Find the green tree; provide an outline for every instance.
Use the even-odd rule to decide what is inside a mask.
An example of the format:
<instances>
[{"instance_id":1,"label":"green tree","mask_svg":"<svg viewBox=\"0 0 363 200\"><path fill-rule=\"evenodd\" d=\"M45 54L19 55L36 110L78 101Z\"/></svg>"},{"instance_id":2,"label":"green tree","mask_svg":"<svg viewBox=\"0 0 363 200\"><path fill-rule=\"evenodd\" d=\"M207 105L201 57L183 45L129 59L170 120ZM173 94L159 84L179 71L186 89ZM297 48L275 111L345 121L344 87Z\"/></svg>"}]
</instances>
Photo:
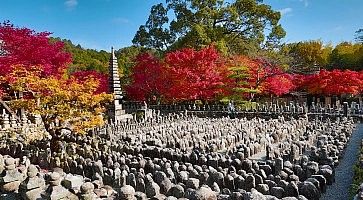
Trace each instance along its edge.
<instances>
[{"instance_id":1,"label":"green tree","mask_svg":"<svg viewBox=\"0 0 363 200\"><path fill-rule=\"evenodd\" d=\"M363 29L360 29L355 32L356 34L355 39L357 43L362 43L363 45Z\"/></svg>"},{"instance_id":2,"label":"green tree","mask_svg":"<svg viewBox=\"0 0 363 200\"><path fill-rule=\"evenodd\" d=\"M91 70L95 70L102 73L107 73L108 71L109 57L109 53L103 50L99 51L92 49L87 49L83 48L80 44L76 45L74 44L69 40L57 38L51 38L52 41L62 41L64 44L64 50L72 54L73 60L68 69L70 73L77 71Z\"/></svg>"},{"instance_id":3,"label":"green tree","mask_svg":"<svg viewBox=\"0 0 363 200\"><path fill-rule=\"evenodd\" d=\"M168 29L164 28L164 25L169 22L167 14L167 9L161 3L156 5L152 6L150 15L145 25L140 26L132 42L136 45L149 48L153 48L157 50L162 51L168 48L172 42L176 39L174 34Z\"/></svg>"},{"instance_id":4,"label":"green tree","mask_svg":"<svg viewBox=\"0 0 363 200\"><path fill-rule=\"evenodd\" d=\"M277 49L262 49L252 54L248 54L246 55L252 58L265 60L269 63L273 64L274 66L278 66L284 71L289 69L289 67L293 60L293 59L287 52L283 51L285 50L281 47Z\"/></svg>"},{"instance_id":5,"label":"green tree","mask_svg":"<svg viewBox=\"0 0 363 200\"><path fill-rule=\"evenodd\" d=\"M250 75L249 68L245 63L240 61L240 57L235 57L230 60L228 64L229 75L228 78L233 81L231 81L228 85L228 89L232 91L230 91L229 99L232 100L239 102L245 99L247 97L242 94L254 94L259 92L259 90L258 89L254 89L249 87L248 79Z\"/></svg>"},{"instance_id":6,"label":"green tree","mask_svg":"<svg viewBox=\"0 0 363 200\"><path fill-rule=\"evenodd\" d=\"M317 40L310 40L312 41L307 41L295 43L287 44L282 47L282 51L290 56L291 56L290 65L290 70L295 71L305 71L311 69L311 67L316 65L322 68L326 68L329 62L329 56L332 50L332 46L330 44L324 45L321 41Z\"/></svg>"},{"instance_id":7,"label":"green tree","mask_svg":"<svg viewBox=\"0 0 363 200\"><path fill-rule=\"evenodd\" d=\"M121 79L122 84L125 85L129 84L130 82L130 77L132 72L132 68L135 66L136 62L136 57L141 53L146 51L148 50L142 47L132 46L128 46L130 47L125 47L120 49L115 52L117 59L118 57L119 70L122 78Z\"/></svg>"},{"instance_id":8,"label":"green tree","mask_svg":"<svg viewBox=\"0 0 363 200\"><path fill-rule=\"evenodd\" d=\"M263 4L261 0L236 0L232 1L216 0L166 0L166 8L161 3L152 7L150 15L145 25L140 26L133 40L133 44L164 51L186 47L190 47L198 49L213 44L221 51L225 53L245 53L252 49L252 50L264 47L274 48L286 34L279 22L281 16L279 12L273 10L269 5ZM172 12L174 17L171 22L168 17L168 11Z\"/></svg>"},{"instance_id":9,"label":"green tree","mask_svg":"<svg viewBox=\"0 0 363 200\"><path fill-rule=\"evenodd\" d=\"M329 62L329 68L334 69L343 69L358 70L362 70L363 68L363 44L355 43L355 44L348 42L342 42L335 47L330 56Z\"/></svg>"}]
</instances>

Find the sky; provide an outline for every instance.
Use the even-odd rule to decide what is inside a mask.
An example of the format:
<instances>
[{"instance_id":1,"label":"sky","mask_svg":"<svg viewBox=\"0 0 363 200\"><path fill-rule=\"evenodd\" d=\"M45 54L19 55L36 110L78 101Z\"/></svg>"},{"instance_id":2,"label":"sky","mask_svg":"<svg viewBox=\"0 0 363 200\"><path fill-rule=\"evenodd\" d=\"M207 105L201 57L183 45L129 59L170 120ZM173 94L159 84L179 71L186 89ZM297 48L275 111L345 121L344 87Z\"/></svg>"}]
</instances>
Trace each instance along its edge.
<instances>
[{"instance_id":1,"label":"sky","mask_svg":"<svg viewBox=\"0 0 363 200\"><path fill-rule=\"evenodd\" d=\"M134 36L140 25L145 24L150 12L151 6L161 2L165 3L165 0L0 0L0 22L7 20L17 26L30 28L38 32L44 31L53 32L52 36L71 40L74 43L90 49L105 50L110 51L111 47L119 48L131 45ZM278 10L283 14L280 22L287 33L283 41L289 43L293 42L319 39L326 43L331 43L335 45L343 41L353 41L355 33L359 28L363 28L363 0L264 0L265 4L271 5L274 10Z\"/></svg>"}]
</instances>

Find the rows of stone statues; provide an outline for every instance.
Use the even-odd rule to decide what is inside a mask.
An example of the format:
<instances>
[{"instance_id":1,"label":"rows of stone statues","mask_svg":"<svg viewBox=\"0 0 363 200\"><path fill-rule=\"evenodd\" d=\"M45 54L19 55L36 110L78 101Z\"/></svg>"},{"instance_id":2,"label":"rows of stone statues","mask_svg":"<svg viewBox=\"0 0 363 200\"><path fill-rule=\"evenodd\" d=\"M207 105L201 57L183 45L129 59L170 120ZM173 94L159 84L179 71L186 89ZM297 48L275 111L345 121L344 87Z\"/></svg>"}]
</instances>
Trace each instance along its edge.
<instances>
[{"instance_id":1,"label":"rows of stone statues","mask_svg":"<svg viewBox=\"0 0 363 200\"><path fill-rule=\"evenodd\" d=\"M334 169L338 164L354 127L353 122L345 118L332 121L307 120L307 118L289 119L280 118L267 120L258 118L250 120L222 118L216 119L181 116L153 123L142 123L133 128L124 126L112 131L113 135L91 133L87 136L76 136L66 133L50 141L46 140L27 145L19 143L0 143L0 168L0 181L1 199L161 199L303 199L318 199L328 186L334 183Z\"/></svg>"},{"instance_id":2,"label":"rows of stone statues","mask_svg":"<svg viewBox=\"0 0 363 200\"><path fill-rule=\"evenodd\" d=\"M273 102L257 103L253 105L248 104L236 107L236 111L241 112L251 112L274 113L319 113L332 114L339 115L344 113L344 106L346 106L349 112L354 115L363 113L361 103L353 102L349 103L339 101L334 104L318 102L313 102L308 106L306 102L302 103L291 101L289 102ZM225 112L229 111L228 105L216 104L206 104L202 105L194 104L178 104L172 105L166 104L164 105L149 105L148 108L161 111L165 113L172 113L184 111L186 110L190 112ZM130 103L124 105L124 108L130 112L142 109L146 109L144 104Z\"/></svg>"}]
</instances>

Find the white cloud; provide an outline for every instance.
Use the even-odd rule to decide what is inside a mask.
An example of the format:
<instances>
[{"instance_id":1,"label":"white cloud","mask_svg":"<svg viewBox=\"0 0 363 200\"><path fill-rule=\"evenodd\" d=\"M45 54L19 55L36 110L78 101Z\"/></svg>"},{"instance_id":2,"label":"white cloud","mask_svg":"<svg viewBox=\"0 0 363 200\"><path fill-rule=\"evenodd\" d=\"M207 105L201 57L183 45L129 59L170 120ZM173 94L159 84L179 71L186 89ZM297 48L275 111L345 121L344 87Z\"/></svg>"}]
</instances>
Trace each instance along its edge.
<instances>
[{"instance_id":1,"label":"white cloud","mask_svg":"<svg viewBox=\"0 0 363 200\"><path fill-rule=\"evenodd\" d=\"M304 6L307 7L309 6L309 1L307 0L298 0L303 3L304 3Z\"/></svg>"},{"instance_id":2,"label":"white cloud","mask_svg":"<svg viewBox=\"0 0 363 200\"><path fill-rule=\"evenodd\" d=\"M65 7L66 5L67 10L71 10L75 8L78 4L78 1L76 0L66 0L64 3Z\"/></svg>"},{"instance_id":3,"label":"white cloud","mask_svg":"<svg viewBox=\"0 0 363 200\"><path fill-rule=\"evenodd\" d=\"M281 14L282 16L286 16L285 15L292 12L293 10L294 9L287 7L289 8L285 8L278 10Z\"/></svg>"},{"instance_id":4,"label":"white cloud","mask_svg":"<svg viewBox=\"0 0 363 200\"><path fill-rule=\"evenodd\" d=\"M112 23L117 24L126 24L130 23L130 20L126 18L120 17L116 17L118 18L113 18L112 21Z\"/></svg>"}]
</instances>

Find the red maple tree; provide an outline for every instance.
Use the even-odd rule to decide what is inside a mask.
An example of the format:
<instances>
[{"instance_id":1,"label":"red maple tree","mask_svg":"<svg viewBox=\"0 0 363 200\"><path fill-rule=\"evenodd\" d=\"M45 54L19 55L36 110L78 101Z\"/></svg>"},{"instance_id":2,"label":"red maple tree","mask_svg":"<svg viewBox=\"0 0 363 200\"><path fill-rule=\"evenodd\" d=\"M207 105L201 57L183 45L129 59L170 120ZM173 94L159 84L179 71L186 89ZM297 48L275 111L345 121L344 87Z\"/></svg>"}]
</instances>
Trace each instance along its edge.
<instances>
[{"instance_id":1,"label":"red maple tree","mask_svg":"<svg viewBox=\"0 0 363 200\"><path fill-rule=\"evenodd\" d=\"M249 99L253 99L257 95L272 95L279 96L285 94L289 92L294 88L293 77L285 72L278 66L272 64L266 60L261 58L257 58L253 59L246 56L239 55L232 58L228 65L230 70L230 74L229 77L231 80L228 87L236 92L241 93L238 95Z\"/></svg>"},{"instance_id":2,"label":"red maple tree","mask_svg":"<svg viewBox=\"0 0 363 200\"><path fill-rule=\"evenodd\" d=\"M71 62L72 58L70 54L64 51L63 42L59 41L54 42L49 39L50 32L42 32L38 33L28 28L18 28L8 22L0 23L0 78L1 76L0 96L11 93L9 89L11 84L18 78L23 77L24 74L15 73L17 77L14 76L14 70L26 73L31 71L36 72L40 71L40 77L48 77L53 76L59 78L65 74L69 63ZM72 74L71 76L83 82L91 76L98 80L99 84L99 89L95 92L98 94L107 91L108 84L107 75L101 74L95 71L80 71Z\"/></svg>"},{"instance_id":3,"label":"red maple tree","mask_svg":"<svg viewBox=\"0 0 363 200\"><path fill-rule=\"evenodd\" d=\"M198 51L190 48L187 48L173 52L167 53L165 57L165 62L168 68L172 82L171 86L166 95L170 99L178 101L193 100L212 100L214 99L223 92L223 87L226 76L226 68L222 61L218 52L212 45L211 47L204 48Z\"/></svg>"},{"instance_id":4,"label":"red maple tree","mask_svg":"<svg viewBox=\"0 0 363 200\"><path fill-rule=\"evenodd\" d=\"M144 53L137 56L136 60L136 64L132 70L131 80L131 84L126 87L126 91L128 95L131 99L142 101L156 101L156 100L160 101L165 95L166 89L170 86L170 82L167 78L168 74L167 70L161 61L150 53Z\"/></svg>"},{"instance_id":5,"label":"red maple tree","mask_svg":"<svg viewBox=\"0 0 363 200\"><path fill-rule=\"evenodd\" d=\"M12 66L21 65L26 67L35 66L41 67L44 76L55 75L60 75L71 61L71 55L63 50L63 42L50 42L49 38L50 32L43 32L37 33L29 28L18 28L8 22L5 22L0 25L0 52L1 50L0 59L0 75L4 76L12 71Z\"/></svg>"},{"instance_id":6,"label":"red maple tree","mask_svg":"<svg viewBox=\"0 0 363 200\"><path fill-rule=\"evenodd\" d=\"M263 92L264 94L268 94L276 96L280 96L289 93L295 86L293 82L293 78L292 75L286 73L282 73L275 76L268 77L263 85Z\"/></svg>"},{"instance_id":7,"label":"red maple tree","mask_svg":"<svg viewBox=\"0 0 363 200\"><path fill-rule=\"evenodd\" d=\"M343 70L335 70L329 71L325 70L321 70L318 74L307 76L304 84L307 91L312 94L331 95L335 95L350 94L355 95L361 93L362 89L363 80L359 72L347 70L341 71Z\"/></svg>"}]
</instances>

